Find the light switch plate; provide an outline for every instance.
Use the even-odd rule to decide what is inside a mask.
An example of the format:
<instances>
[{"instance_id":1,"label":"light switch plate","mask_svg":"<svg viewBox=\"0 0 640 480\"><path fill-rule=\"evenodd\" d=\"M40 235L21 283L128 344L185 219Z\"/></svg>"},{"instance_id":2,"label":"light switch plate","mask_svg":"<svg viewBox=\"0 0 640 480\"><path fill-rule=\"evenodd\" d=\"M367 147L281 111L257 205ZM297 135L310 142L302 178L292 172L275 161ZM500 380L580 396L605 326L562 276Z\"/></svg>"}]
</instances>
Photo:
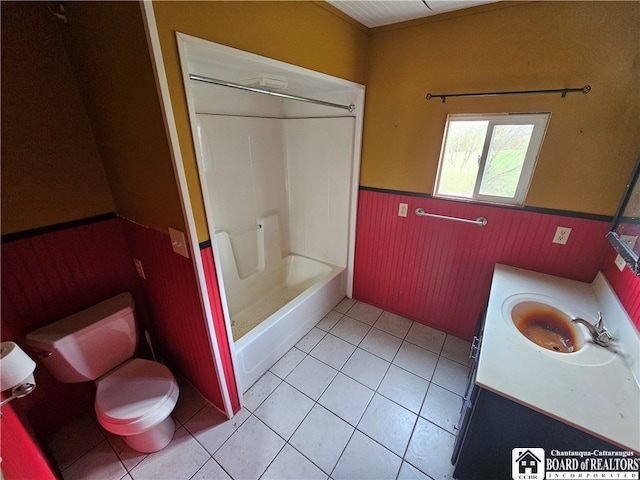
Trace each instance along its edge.
<instances>
[{"instance_id":1,"label":"light switch plate","mask_svg":"<svg viewBox=\"0 0 640 480\"><path fill-rule=\"evenodd\" d=\"M189 254L185 236L183 232L177 230L170 227L168 227L169 232L173 251L189 259Z\"/></svg>"},{"instance_id":2,"label":"light switch plate","mask_svg":"<svg viewBox=\"0 0 640 480\"><path fill-rule=\"evenodd\" d=\"M408 204L406 203L400 203L399 206L398 212L398 216L403 217L407 217L408 208Z\"/></svg>"},{"instance_id":3,"label":"light switch plate","mask_svg":"<svg viewBox=\"0 0 640 480\"><path fill-rule=\"evenodd\" d=\"M143 279L146 279L146 276L143 267L142 263L139 259L135 258L133 258L133 260L138 276Z\"/></svg>"}]
</instances>

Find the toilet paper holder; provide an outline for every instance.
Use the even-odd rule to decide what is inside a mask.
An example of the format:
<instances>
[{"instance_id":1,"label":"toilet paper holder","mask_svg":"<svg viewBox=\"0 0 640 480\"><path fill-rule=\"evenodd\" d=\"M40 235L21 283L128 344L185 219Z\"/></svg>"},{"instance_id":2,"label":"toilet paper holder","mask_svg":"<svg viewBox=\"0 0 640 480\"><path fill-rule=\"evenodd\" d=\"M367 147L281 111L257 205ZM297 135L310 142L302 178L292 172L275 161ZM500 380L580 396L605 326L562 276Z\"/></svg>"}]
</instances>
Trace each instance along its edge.
<instances>
[{"instance_id":1,"label":"toilet paper holder","mask_svg":"<svg viewBox=\"0 0 640 480\"><path fill-rule=\"evenodd\" d=\"M15 399L24 397L32 392L35 388L35 379L33 374L36 364L18 345L13 342L2 342L0 345L0 388L2 392L11 388L11 395L0 402L0 407Z\"/></svg>"}]
</instances>

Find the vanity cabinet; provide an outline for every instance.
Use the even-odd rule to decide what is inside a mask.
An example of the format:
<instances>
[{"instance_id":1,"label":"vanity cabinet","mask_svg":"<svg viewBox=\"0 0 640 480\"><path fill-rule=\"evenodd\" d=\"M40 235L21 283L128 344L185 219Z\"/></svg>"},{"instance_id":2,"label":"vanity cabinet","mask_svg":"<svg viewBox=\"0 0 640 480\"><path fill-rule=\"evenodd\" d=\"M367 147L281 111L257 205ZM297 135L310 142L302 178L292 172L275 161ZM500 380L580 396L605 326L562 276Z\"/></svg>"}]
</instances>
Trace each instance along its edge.
<instances>
[{"instance_id":1,"label":"vanity cabinet","mask_svg":"<svg viewBox=\"0 0 640 480\"><path fill-rule=\"evenodd\" d=\"M470 370L468 383L457 431L457 435L451 462L455 465L454 478L461 480L508 480L512 478L512 449L544 448L548 459L552 450L620 450L620 449L591 435L493 392L479 387L475 383L484 327L485 313L479 319L472 345L471 356L474 360ZM527 372L523 371L521 377L512 379L515 382L527 382ZM589 402L590 398L582 398L578 401ZM545 384L538 387L544 390Z\"/></svg>"}]
</instances>

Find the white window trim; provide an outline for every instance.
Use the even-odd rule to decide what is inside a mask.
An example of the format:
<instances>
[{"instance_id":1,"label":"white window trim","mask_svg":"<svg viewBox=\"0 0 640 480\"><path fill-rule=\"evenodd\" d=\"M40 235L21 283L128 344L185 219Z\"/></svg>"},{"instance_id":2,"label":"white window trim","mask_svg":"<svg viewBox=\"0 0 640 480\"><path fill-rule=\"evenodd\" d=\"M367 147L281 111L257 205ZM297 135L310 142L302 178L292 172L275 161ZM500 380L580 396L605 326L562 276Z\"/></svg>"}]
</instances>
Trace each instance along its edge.
<instances>
[{"instance_id":1,"label":"white window trim","mask_svg":"<svg viewBox=\"0 0 640 480\"><path fill-rule=\"evenodd\" d=\"M534 171L547 128L551 113L518 113L496 114L449 114L446 121L439 160L433 196L439 198L446 198L472 202L477 201L496 204L523 206L533 177ZM489 121L473 193L471 198L467 197L437 193L442 169L442 161L444 157L449 124L453 121ZM479 193L486 164L486 158L491 141L493 128L497 125L516 125L521 122L533 125L533 129L514 197L510 198L500 196L484 195Z\"/></svg>"}]
</instances>

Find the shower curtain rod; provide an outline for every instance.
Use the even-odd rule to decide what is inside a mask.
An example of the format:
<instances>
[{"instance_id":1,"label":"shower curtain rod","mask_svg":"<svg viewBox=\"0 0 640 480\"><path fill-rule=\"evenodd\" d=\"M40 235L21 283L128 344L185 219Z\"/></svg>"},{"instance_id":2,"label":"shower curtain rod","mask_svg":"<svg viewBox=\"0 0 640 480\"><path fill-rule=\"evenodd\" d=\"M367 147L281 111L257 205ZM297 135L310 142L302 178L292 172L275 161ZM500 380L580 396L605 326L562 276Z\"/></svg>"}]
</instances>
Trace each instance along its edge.
<instances>
[{"instance_id":1,"label":"shower curtain rod","mask_svg":"<svg viewBox=\"0 0 640 480\"><path fill-rule=\"evenodd\" d=\"M189 79L205 83L234 88L242 90L274 96L282 98L307 102L325 106L343 109L352 112L355 110L355 104L346 105L338 104L310 98L278 92L256 88L236 83L214 79L212 78L198 75L190 74Z\"/></svg>"},{"instance_id":2,"label":"shower curtain rod","mask_svg":"<svg viewBox=\"0 0 640 480\"><path fill-rule=\"evenodd\" d=\"M540 94L561 93L561 97L564 98L569 93L580 92L584 94L589 93L591 89L590 85L586 85L581 88L568 88L556 89L538 90L518 91L471 93L447 94L434 94L428 93L426 96L427 101L433 98L440 98L444 104L447 97L475 97L490 96L513 95Z\"/></svg>"}]
</instances>

